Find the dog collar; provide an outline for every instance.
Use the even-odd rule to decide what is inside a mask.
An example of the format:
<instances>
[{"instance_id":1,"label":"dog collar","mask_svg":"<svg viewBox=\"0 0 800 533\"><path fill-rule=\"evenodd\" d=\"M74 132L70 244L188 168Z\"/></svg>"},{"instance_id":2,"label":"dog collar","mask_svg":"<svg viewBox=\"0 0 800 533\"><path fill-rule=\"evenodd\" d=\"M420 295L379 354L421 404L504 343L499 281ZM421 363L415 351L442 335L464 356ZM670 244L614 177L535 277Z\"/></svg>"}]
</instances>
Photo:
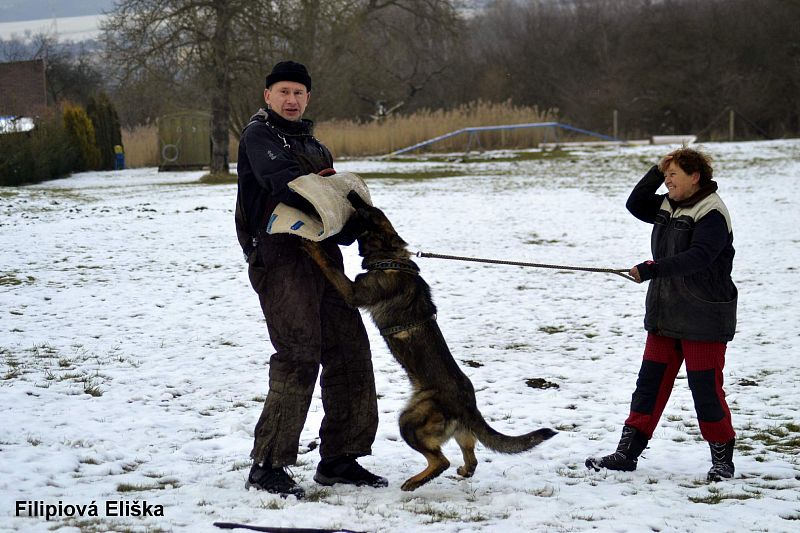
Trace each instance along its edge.
<instances>
[{"instance_id":1,"label":"dog collar","mask_svg":"<svg viewBox=\"0 0 800 533\"><path fill-rule=\"evenodd\" d=\"M397 270L407 272L407 273L418 274L420 270L415 263L411 261L395 260L382 260L371 263L365 264L364 268L369 271L376 270Z\"/></svg>"},{"instance_id":2,"label":"dog collar","mask_svg":"<svg viewBox=\"0 0 800 533\"><path fill-rule=\"evenodd\" d=\"M434 314L429 317L425 319L418 321L412 323L384 328L380 329L381 336L386 337L420 326L430 321L436 321L437 316Z\"/></svg>"}]
</instances>

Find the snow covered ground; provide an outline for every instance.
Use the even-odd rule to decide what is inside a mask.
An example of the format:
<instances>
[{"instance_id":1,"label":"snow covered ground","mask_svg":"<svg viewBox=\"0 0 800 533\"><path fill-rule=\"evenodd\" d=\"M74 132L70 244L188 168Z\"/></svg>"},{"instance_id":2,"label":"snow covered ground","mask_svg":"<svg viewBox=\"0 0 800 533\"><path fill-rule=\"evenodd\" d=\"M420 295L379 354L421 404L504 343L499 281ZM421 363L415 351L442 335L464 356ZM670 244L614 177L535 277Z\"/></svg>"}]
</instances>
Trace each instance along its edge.
<instances>
[{"instance_id":1,"label":"snow covered ground","mask_svg":"<svg viewBox=\"0 0 800 533\"><path fill-rule=\"evenodd\" d=\"M454 442L445 449L454 467L412 494L400 491L400 482L423 468L424 460L401 441L395 417L409 391L406 378L366 316L374 356L381 420L373 455L361 462L391 480L385 489L316 486L312 478L319 454L312 447L323 412L317 391L301 441L303 455L293 472L309 493L304 502L243 489L254 427L264 399L271 346L233 231L234 185L201 186L198 173L158 173L153 169L90 173L24 188L0 189L0 531L215 531L213 521L240 522L280 527L339 528L363 531L797 531L800 520L800 369L797 288L800 283L800 212L792 204L800 171L800 140L705 145L714 158L721 194L732 213L736 250L734 278L740 290L739 329L729 348L725 386L738 435L735 480L707 485L708 446L701 440L684 371L636 473L588 472L582 464L587 455L614 450L634 386L645 336L642 326L645 287L612 275L418 259L423 275L433 288L441 329L476 389L480 408L496 429L511 434L547 426L561 433L528 453L506 457L479 447L476 477L465 481L454 474L461 457ZM623 207L629 190L668 147L572 149L566 157L465 163L366 161L340 162L339 170L385 173L447 171L460 175L435 179L369 178L372 195L414 250L545 263L625 268L649 258L649 226L635 220ZM28 517L28 507L91 511L93 503L99 517ZM109 516L129 513L134 503L164 510L159 517ZM354 246L345 252L349 275L359 272Z\"/></svg>"}]
</instances>

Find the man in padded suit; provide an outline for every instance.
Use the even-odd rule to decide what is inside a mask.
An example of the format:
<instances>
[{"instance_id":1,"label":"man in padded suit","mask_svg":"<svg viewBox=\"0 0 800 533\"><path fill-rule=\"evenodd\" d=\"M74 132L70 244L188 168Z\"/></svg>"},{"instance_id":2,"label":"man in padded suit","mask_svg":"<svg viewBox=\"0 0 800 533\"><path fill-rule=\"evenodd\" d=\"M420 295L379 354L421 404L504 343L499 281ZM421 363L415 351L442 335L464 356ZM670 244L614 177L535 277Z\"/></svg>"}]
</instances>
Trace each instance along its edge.
<instances>
[{"instance_id":1,"label":"man in padded suit","mask_svg":"<svg viewBox=\"0 0 800 533\"><path fill-rule=\"evenodd\" d=\"M311 173L332 174L333 161L329 150L312 136L313 122L302 117L310 99L311 79L305 66L292 61L283 61L276 64L266 79L264 98L267 106L253 116L241 136L238 152L238 190L236 214L237 236L247 259L251 284L258 295L274 351L269 363L269 391L254 433L253 463L245 486L282 495L304 496L304 490L294 481L287 467L296 463L300 435L306 419L319 369L324 415L320 429L320 461L313 479L324 486L339 483L384 487L388 480L371 473L358 464L357 458L370 454L378 423L376 391L369 342L359 312L346 304L301 246L301 238L295 235L266 233L268 219L279 202L313 214L311 204L289 189L287 184L297 177ZM339 244L351 245L355 237L346 229L322 242L322 247L341 265L342 257Z\"/></svg>"}]
</instances>

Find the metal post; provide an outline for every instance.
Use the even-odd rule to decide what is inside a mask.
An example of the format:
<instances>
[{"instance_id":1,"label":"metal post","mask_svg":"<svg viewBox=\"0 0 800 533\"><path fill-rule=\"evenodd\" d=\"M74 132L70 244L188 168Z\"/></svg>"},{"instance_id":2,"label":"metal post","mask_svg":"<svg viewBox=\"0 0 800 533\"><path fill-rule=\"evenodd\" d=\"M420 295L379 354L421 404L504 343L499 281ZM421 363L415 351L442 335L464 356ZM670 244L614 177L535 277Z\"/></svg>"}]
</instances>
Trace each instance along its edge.
<instances>
[{"instance_id":1,"label":"metal post","mask_svg":"<svg viewBox=\"0 0 800 533\"><path fill-rule=\"evenodd\" d=\"M734 121L735 113L732 107L729 111L729 141L734 141L735 124Z\"/></svg>"},{"instance_id":2,"label":"metal post","mask_svg":"<svg viewBox=\"0 0 800 533\"><path fill-rule=\"evenodd\" d=\"M614 109L613 112L613 135L614 139L619 138L618 131L618 110Z\"/></svg>"}]
</instances>

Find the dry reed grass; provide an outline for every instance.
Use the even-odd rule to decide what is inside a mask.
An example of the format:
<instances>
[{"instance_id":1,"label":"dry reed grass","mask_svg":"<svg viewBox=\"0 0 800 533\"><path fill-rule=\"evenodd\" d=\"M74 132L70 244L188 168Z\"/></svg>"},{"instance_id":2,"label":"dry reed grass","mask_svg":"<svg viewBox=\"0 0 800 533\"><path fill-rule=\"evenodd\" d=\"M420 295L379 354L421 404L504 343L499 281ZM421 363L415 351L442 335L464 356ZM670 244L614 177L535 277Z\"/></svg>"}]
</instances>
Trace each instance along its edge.
<instances>
[{"instance_id":1,"label":"dry reed grass","mask_svg":"<svg viewBox=\"0 0 800 533\"><path fill-rule=\"evenodd\" d=\"M340 120L319 123L316 128L316 136L329 147L336 157L347 157L389 154L394 151L450 132L469 127L547 122L556 120L557 110L540 111L537 106L515 106L510 100L498 103L478 101L449 110L423 110L407 116L393 115L379 121L367 123ZM540 129L521 129L517 130L484 132L477 134L480 147L484 149L517 148L532 148L542 141L546 131ZM426 147L425 151L445 152L464 151L469 141L468 135L462 134ZM473 142L472 148L479 147Z\"/></svg>"},{"instance_id":2,"label":"dry reed grass","mask_svg":"<svg viewBox=\"0 0 800 533\"><path fill-rule=\"evenodd\" d=\"M157 126L153 125L141 125L131 129L127 128L122 128L122 140L125 153L126 166L130 168L149 167L158 166L160 161L160 151L157 131Z\"/></svg>"},{"instance_id":3,"label":"dry reed grass","mask_svg":"<svg viewBox=\"0 0 800 533\"><path fill-rule=\"evenodd\" d=\"M132 128L123 128L121 133L126 159L126 166L129 168L152 167L159 166L161 159L160 151L161 149L158 137L158 129L156 125L145 125ZM235 161L238 148L238 138L231 135L229 145L230 160Z\"/></svg>"},{"instance_id":4,"label":"dry reed grass","mask_svg":"<svg viewBox=\"0 0 800 533\"><path fill-rule=\"evenodd\" d=\"M387 154L410 145L466 127L547 122L557 120L557 110L540 111L537 106L514 106L511 101L496 103L478 101L449 110L423 110L407 116L393 115L380 121L365 123L342 120L321 122L317 124L315 134L338 157L352 157ZM160 150L156 125L149 125L122 130L127 166L133 168L137 167L158 166L160 161ZM542 129L519 129L520 130L484 132L477 137L481 149L528 148L537 146L547 133ZM424 151L446 152L464 151L469 140L467 135L461 135L427 146ZM236 161L238 138L231 136L229 148L230 160ZM478 148L474 142L472 148Z\"/></svg>"}]
</instances>

